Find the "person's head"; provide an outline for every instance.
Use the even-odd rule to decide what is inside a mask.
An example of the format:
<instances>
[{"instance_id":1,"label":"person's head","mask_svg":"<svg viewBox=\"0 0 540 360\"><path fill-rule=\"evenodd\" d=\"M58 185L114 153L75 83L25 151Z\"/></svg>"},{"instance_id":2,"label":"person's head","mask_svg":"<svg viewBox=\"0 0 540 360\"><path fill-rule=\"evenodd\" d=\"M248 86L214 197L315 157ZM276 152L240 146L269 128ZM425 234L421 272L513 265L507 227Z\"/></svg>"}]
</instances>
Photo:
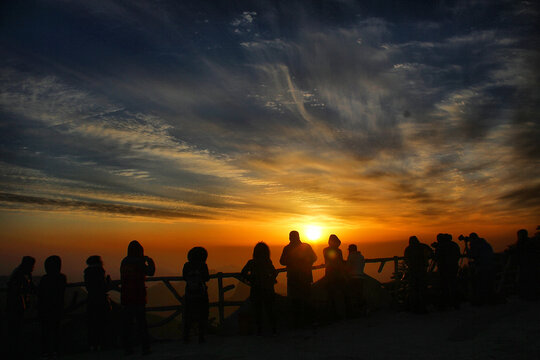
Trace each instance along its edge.
<instances>
[{"instance_id":1,"label":"person's head","mask_svg":"<svg viewBox=\"0 0 540 360\"><path fill-rule=\"evenodd\" d=\"M471 234L470 232L469 238L472 239L479 239L479 237L477 233L473 232Z\"/></svg>"},{"instance_id":2,"label":"person's head","mask_svg":"<svg viewBox=\"0 0 540 360\"><path fill-rule=\"evenodd\" d=\"M454 239L453 238L451 234L445 234L446 241L450 242Z\"/></svg>"},{"instance_id":3,"label":"person's head","mask_svg":"<svg viewBox=\"0 0 540 360\"><path fill-rule=\"evenodd\" d=\"M409 241L409 245L412 245L419 244L419 241L417 237L415 236L410 236Z\"/></svg>"},{"instance_id":4,"label":"person's head","mask_svg":"<svg viewBox=\"0 0 540 360\"><path fill-rule=\"evenodd\" d=\"M337 248L341 245L341 241L340 240L335 234L331 234L329 237L328 243L330 247Z\"/></svg>"},{"instance_id":5,"label":"person's head","mask_svg":"<svg viewBox=\"0 0 540 360\"><path fill-rule=\"evenodd\" d=\"M348 251L351 253L356 253L358 250L356 245L354 244L352 244L348 246Z\"/></svg>"},{"instance_id":6,"label":"person's head","mask_svg":"<svg viewBox=\"0 0 540 360\"><path fill-rule=\"evenodd\" d=\"M265 261L270 260L270 250L267 244L263 242L260 242L255 245L253 252L253 259L257 261Z\"/></svg>"},{"instance_id":7,"label":"person's head","mask_svg":"<svg viewBox=\"0 0 540 360\"><path fill-rule=\"evenodd\" d=\"M207 250L203 247L193 247L188 253L188 261L196 263L205 263L207 259L208 255L208 254Z\"/></svg>"},{"instance_id":8,"label":"person's head","mask_svg":"<svg viewBox=\"0 0 540 360\"><path fill-rule=\"evenodd\" d=\"M44 263L45 270L47 274L59 274L61 270L61 259L60 257L56 255L52 255L47 258Z\"/></svg>"},{"instance_id":9,"label":"person's head","mask_svg":"<svg viewBox=\"0 0 540 360\"><path fill-rule=\"evenodd\" d=\"M528 231L525 229L520 229L517 233L518 242L519 241L523 241L528 239Z\"/></svg>"},{"instance_id":10,"label":"person's head","mask_svg":"<svg viewBox=\"0 0 540 360\"><path fill-rule=\"evenodd\" d=\"M128 257L144 257L144 250L142 246L138 241L134 240L129 243L127 253Z\"/></svg>"},{"instance_id":11,"label":"person's head","mask_svg":"<svg viewBox=\"0 0 540 360\"><path fill-rule=\"evenodd\" d=\"M300 237L298 231L297 231L294 230L289 233L289 239L291 244L295 244L300 243Z\"/></svg>"},{"instance_id":12,"label":"person's head","mask_svg":"<svg viewBox=\"0 0 540 360\"><path fill-rule=\"evenodd\" d=\"M34 270L35 262L36 262L35 258L34 258L30 256L24 256L22 259L20 266L20 268L24 273L29 274Z\"/></svg>"},{"instance_id":13,"label":"person's head","mask_svg":"<svg viewBox=\"0 0 540 360\"><path fill-rule=\"evenodd\" d=\"M437 240L437 242L444 242L445 240L445 234L441 233L439 233L436 238Z\"/></svg>"},{"instance_id":14,"label":"person's head","mask_svg":"<svg viewBox=\"0 0 540 360\"><path fill-rule=\"evenodd\" d=\"M87 258L86 263L89 266L102 266L103 264L103 262L100 256L98 255L93 255Z\"/></svg>"}]
</instances>

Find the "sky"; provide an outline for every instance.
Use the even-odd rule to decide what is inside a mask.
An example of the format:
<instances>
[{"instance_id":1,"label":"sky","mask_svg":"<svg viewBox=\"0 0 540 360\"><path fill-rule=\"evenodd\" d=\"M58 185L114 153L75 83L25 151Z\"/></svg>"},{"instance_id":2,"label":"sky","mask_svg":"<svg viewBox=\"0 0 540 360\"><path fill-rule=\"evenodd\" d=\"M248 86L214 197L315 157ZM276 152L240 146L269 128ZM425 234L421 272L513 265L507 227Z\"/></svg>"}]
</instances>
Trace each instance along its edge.
<instances>
[{"instance_id":1,"label":"sky","mask_svg":"<svg viewBox=\"0 0 540 360\"><path fill-rule=\"evenodd\" d=\"M513 240L519 227L533 231L540 222L540 57L539 6L533 1L217 1L2 1L0 33L0 254L0 273L10 271L26 253L41 257L56 253L74 259L70 267L83 269L83 260L92 253L102 253L116 265L130 240L138 238L151 253L171 256L169 270L186 259L179 251L197 245L212 247L252 246L258 241L285 245L289 230L298 229L304 237L308 226L320 227L322 243L334 232L346 243L405 241L413 233L429 244L438 232L478 232L501 249Z\"/></svg>"}]
</instances>

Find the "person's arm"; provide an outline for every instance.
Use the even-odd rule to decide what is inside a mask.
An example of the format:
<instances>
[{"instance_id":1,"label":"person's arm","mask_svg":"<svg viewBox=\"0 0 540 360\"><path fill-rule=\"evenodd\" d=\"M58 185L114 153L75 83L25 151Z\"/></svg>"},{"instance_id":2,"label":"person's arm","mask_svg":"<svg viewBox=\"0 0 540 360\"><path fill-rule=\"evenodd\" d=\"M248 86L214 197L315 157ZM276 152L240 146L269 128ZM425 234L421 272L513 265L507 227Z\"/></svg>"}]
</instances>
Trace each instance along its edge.
<instances>
[{"instance_id":1,"label":"person's arm","mask_svg":"<svg viewBox=\"0 0 540 360\"><path fill-rule=\"evenodd\" d=\"M207 264L205 262L203 270L203 281L206 282L210 280L209 271Z\"/></svg>"},{"instance_id":2,"label":"person's arm","mask_svg":"<svg viewBox=\"0 0 540 360\"><path fill-rule=\"evenodd\" d=\"M410 267L410 259L409 252L410 254L410 249L411 248L407 247L404 252L404 260L408 267L409 265Z\"/></svg>"},{"instance_id":3,"label":"person's arm","mask_svg":"<svg viewBox=\"0 0 540 360\"><path fill-rule=\"evenodd\" d=\"M145 263L145 275L149 276L153 276L155 273L155 265L154 260L147 256L144 257Z\"/></svg>"},{"instance_id":4,"label":"person's arm","mask_svg":"<svg viewBox=\"0 0 540 360\"><path fill-rule=\"evenodd\" d=\"M311 264L314 264L317 260L317 256L313 250L311 246L310 247L312 257L311 260Z\"/></svg>"},{"instance_id":5,"label":"person's arm","mask_svg":"<svg viewBox=\"0 0 540 360\"><path fill-rule=\"evenodd\" d=\"M186 267L188 263L187 262L183 265L182 272L182 276L184 279L185 281L186 279Z\"/></svg>"},{"instance_id":6,"label":"person's arm","mask_svg":"<svg viewBox=\"0 0 540 360\"><path fill-rule=\"evenodd\" d=\"M247 280L248 283L251 283L252 262L250 259L245 265L242 270L241 273L242 277Z\"/></svg>"},{"instance_id":7,"label":"person's arm","mask_svg":"<svg viewBox=\"0 0 540 360\"><path fill-rule=\"evenodd\" d=\"M280 259L280 261L279 261L281 265L285 266L289 265L288 264L287 247L285 247L282 252Z\"/></svg>"},{"instance_id":8,"label":"person's arm","mask_svg":"<svg viewBox=\"0 0 540 360\"><path fill-rule=\"evenodd\" d=\"M274 263L270 262L271 273L275 283L276 282L278 281L276 279L279 273L278 272L273 265L273 264Z\"/></svg>"}]
</instances>

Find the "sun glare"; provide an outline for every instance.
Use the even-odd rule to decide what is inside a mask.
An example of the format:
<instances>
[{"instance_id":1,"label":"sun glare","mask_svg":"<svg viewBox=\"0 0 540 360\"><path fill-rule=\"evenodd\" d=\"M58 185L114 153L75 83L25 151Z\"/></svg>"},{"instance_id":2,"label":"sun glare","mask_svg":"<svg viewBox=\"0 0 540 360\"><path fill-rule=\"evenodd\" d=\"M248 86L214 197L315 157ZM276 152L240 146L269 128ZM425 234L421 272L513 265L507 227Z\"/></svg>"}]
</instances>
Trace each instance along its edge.
<instances>
[{"instance_id":1,"label":"sun glare","mask_svg":"<svg viewBox=\"0 0 540 360\"><path fill-rule=\"evenodd\" d=\"M321 237L322 233L322 228L319 226L313 225L309 225L305 227L305 234L308 240L313 241L317 240Z\"/></svg>"}]
</instances>

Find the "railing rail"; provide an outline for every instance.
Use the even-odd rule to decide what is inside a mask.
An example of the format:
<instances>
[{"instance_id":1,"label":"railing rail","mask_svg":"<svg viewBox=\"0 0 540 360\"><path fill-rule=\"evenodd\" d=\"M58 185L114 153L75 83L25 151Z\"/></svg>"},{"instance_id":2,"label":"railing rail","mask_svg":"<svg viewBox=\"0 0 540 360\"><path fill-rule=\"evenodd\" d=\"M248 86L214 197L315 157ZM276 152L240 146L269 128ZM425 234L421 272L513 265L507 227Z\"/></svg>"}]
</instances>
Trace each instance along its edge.
<instances>
[{"instance_id":1,"label":"railing rail","mask_svg":"<svg viewBox=\"0 0 540 360\"><path fill-rule=\"evenodd\" d=\"M171 283L185 281L183 276L158 276L154 277L147 277L145 282L162 282L173 296L177 302L176 304L164 306L146 306L146 312L173 312L170 315L156 323L150 324L149 327L156 327L161 326L171 321L178 316L182 314L184 303L183 297L178 292ZM224 285L222 280L232 278L244 283L245 280L240 273L232 272L219 272L210 275L210 279L217 279L218 283L218 301L210 302L210 307L218 307L219 323L223 324L225 317L225 308L229 306L241 306L244 301L235 301L225 300L225 293L235 288L235 284ZM394 273L398 273L398 267L399 261L405 259L402 257L395 256L392 257L365 259L365 263L380 263L377 273L381 273L386 263L389 262L394 262ZM69 307L71 312L85 304L87 300L78 301L75 293L72 303L74 303ZM68 288L86 287L84 282L74 282L66 284ZM120 280L112 280L112 291L120 291ZM312 266L312 270L316 270L325 268L324 264ZM286 272L286 268L279 268L276 272L281 273ZM0 292L5 292L7 288L0 288Z\"/></svg>"}]
</instances>

